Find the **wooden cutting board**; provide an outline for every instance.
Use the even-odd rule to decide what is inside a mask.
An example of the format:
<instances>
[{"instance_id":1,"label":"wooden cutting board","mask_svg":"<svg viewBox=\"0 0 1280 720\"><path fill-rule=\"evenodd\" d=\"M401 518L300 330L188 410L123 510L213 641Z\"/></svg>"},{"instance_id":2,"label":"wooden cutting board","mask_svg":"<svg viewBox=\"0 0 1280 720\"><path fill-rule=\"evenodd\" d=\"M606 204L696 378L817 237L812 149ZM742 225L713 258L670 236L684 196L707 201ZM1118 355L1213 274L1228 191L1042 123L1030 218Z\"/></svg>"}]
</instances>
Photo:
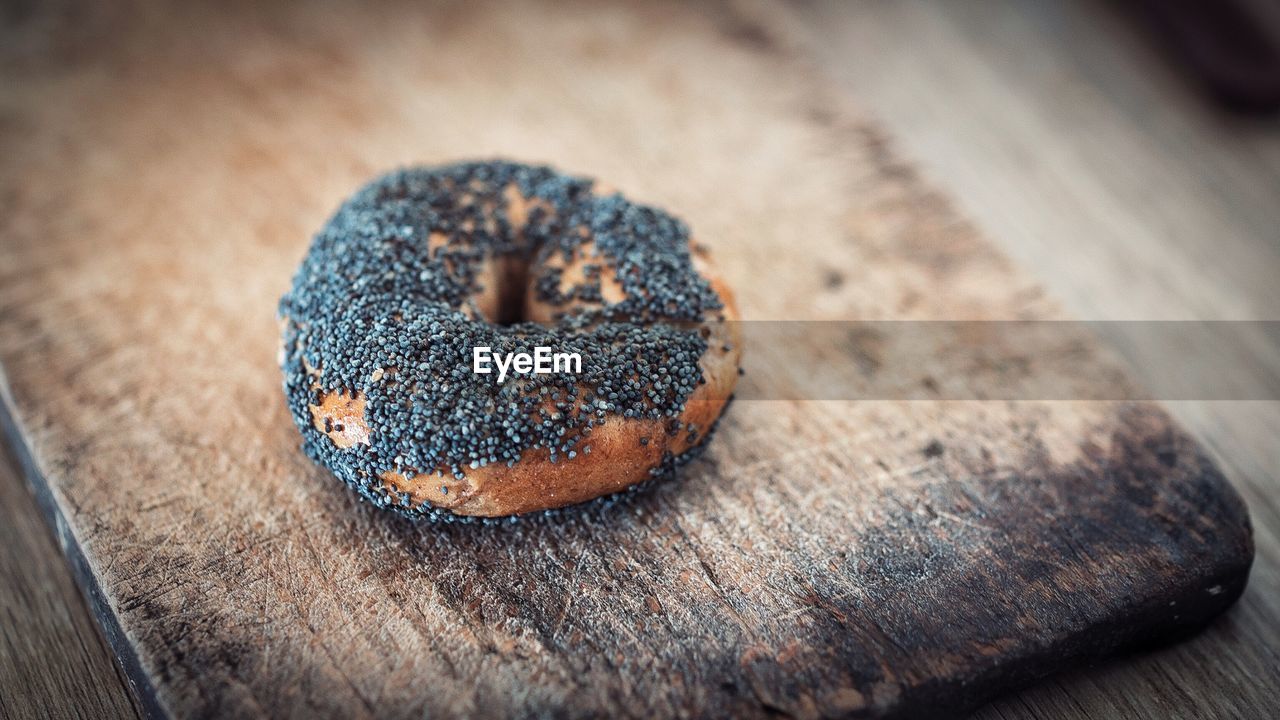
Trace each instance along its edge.
<instances>
[{"instance_id":1,"label":"wooden cutting board","mask_svg":"<svg viewBox=\"0 0 1280 720\"><path fill-rule=\"evenodd\" d=\"M491 527L418 525L372 510L303 456L279 389L274 308L310 238L341 198L373 174L397 165L500 155L593 175L683 216L718 256L749 320L1058 318L1058 310L888 148L885 136L795 58L770 6L690 8L676 4L507 6L459 2L439 7L224 8L36 11L3 29L0 108L0 356L7 427L144 705L170 715L499 716L834 716L956 711L1066 666L1196 629L1240 595L1253 554L1246 509L1202 451L1156 406L1138 403L741 401L731 408L707 454L673 481L619 502ZM801 347L748 347L749 382L781 367ZM1004 373L1057 359L1028 347ZM1110 368L1090 342L1073 361Z\"/></svg>"}]
</instances>

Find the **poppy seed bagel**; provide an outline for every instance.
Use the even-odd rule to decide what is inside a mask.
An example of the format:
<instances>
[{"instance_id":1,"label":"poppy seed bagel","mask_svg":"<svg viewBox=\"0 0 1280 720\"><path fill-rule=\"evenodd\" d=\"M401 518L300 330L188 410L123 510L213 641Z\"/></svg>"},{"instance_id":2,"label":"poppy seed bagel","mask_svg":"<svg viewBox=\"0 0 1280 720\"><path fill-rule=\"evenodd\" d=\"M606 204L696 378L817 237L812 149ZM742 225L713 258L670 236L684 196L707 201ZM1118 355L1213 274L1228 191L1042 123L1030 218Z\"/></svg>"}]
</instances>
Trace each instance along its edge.
<instances>
[{"instance_id":1,"label":"poppy seed bagel","mask_svg":"<svg viewBox=\"0 0 1280 720\"><path fill-rule=\"evenodd\" d=\"M629 201L589 179L564 175L549 168L504 162L479 162L394 171L369 183L346 201L316 236L280 306L284 392L307 454L376 505L414 516L446 521L466 516L497 517L560 507L619 492L649 479L668 476L701 447L727 404L739 373L740 347L733 296L712 269L706 249L690 241L687 225L666 212ZM478 346L503 354L532 353L541 346L581 356L580 371L507 376L475 373L472 354Z\"/></svg>"}]
</instances>

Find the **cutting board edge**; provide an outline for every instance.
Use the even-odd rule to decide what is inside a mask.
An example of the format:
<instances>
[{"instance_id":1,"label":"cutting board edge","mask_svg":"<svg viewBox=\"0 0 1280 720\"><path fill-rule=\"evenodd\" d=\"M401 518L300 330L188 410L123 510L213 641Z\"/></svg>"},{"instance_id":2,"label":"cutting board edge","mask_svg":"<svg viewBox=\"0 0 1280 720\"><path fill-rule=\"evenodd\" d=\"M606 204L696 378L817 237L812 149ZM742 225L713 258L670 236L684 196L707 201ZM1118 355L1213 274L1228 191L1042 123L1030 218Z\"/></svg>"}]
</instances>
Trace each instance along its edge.
<instances>
[{"instance_id":1,"label":"cutting board edge","mask_svg":"<svg viewBox=\"0 0 1280 720\"><path fill-rule=\"evenodd\" d=\"M149 720L165 720L172 716L162 704L137 651L108 600L92 569L88 558L71 528L71 524L54 496L52 487L36 460L30 443L22 427L4 368L0 364L0 441L7 444L18 466L19 474L23 477L71 570L72 577L102 633L135 704Z\"/></svg>"},{"instance_id":2,"label":"cutting board edge","mask_svg":"<svg viewBox=\"0 0 1280 720\"><path fill-rule=\"evenodd\" d=\"M1071 632L1022 658L1007 658L998 666L987 667L970 676L949 678L932 687L916 688L908 700L901 700L882 715L888 718L949 715L953 710L940 710L939 700L946 699L957 715L963 715L991 701L1059 675L1097 663L1121 662L1127 654L1153 651L1187 641L1231 611L1247 588L1256 554L1253 524L1246 500L1196 438L1196 460L1186 472L1170 472L1168 481L1214 490L1221 503L1215 516L1223 519L1220 526L1232 532L1231 536L1202 544L1206 551L1193 566L1195 578L1165 593L1155 593L1105 621L1091 625L1091 636L1115 634L1111 643L1083 643L1081 633ZM1166 414L1166 423L1185 432L1180 423Z\"/></svg>"}]
</instances>

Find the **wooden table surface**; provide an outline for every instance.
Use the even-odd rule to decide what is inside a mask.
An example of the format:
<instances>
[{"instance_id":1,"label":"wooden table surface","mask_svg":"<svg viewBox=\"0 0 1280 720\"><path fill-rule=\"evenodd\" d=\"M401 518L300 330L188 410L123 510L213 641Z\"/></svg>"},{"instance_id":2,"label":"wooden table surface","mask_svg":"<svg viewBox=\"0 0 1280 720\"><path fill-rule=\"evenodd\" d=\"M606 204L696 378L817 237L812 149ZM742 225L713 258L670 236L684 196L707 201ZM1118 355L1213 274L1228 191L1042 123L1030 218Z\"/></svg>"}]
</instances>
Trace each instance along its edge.
<instances>
[{"instance_id":1,"label":"wooden table surface","mask_svg":"<svg viewBox=\"0 0 1280 720\"><path fill-rule=\"evenodd\" d=\"M1004 250L1034 272L1078 316L1088 318L1273 319L1280 307L1277 191L1280 187L1280 134L1274 124L1218 116L1180 83L1123 21L1100 6L976 1L799 5L788 11L811 56L896 133L896 147L927 171ZM1239 605L1198 637L1177 646L1109 662L1104 667L1075 672L997 701L979 712L979 716L1060 717L1257 715L1280 697L1280 663L1276 628L1280 626L1280 509L1277 505L1280 405L1274 402L1172 403L1171 410L1204 442L1251 505L1258 554L1249 589ZM36 509L12 472L5 471L0 525L7 530L0 585L5 621L0 630L0 685L7 689L0 704L5 716L58 715L128 716L136 712L50 537L34 532ZM1274 364L1280 351L1266 345Z\"/></svg>"}]
</instances>

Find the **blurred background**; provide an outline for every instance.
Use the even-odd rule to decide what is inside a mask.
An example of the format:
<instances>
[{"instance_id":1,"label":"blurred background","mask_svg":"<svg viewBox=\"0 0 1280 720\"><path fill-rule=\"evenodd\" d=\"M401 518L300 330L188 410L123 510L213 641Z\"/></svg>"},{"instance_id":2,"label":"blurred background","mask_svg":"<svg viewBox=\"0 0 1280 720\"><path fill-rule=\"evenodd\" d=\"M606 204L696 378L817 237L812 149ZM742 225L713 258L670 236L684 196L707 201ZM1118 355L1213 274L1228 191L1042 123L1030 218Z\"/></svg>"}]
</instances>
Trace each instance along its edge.
<instances>
[{"instance_id":1,"label":"blurred background","mask_svg":"<svg viewBox=\"0 0 1280 720\"><path fill-rule=\"evenodd\" d=\"M1280 3L1273 0L925 0L846 2L799 1L789 5L787 16L807 58L847 90L862 110L884 123L898 152L948 194L986 236L1035 275L1072 315L1093 320L1274 320L1280 318ZM1191 642L1063 676L979 710L980 717L1167 717L1172 707L1185 717L1243 716L1274 701L1280 667L1276 640L1280 578L1280 442L1280 402L1191 402L1170 403L1172 411L1204 442L1249 503L1257 529L1258 559L1248 592L1239 607ZM7 454L0 466L0 608L6 615L0 635L2 687L23 690L0 697L0 717L75 714L125 718L138 713L39 513ZM58 11L36 0L0 3L1 43L12 28L46 21ZM1248 343L1262 376L1280 366L1275 339L1233 332L1230 342Z\"/></svg>"}]
</instances>

